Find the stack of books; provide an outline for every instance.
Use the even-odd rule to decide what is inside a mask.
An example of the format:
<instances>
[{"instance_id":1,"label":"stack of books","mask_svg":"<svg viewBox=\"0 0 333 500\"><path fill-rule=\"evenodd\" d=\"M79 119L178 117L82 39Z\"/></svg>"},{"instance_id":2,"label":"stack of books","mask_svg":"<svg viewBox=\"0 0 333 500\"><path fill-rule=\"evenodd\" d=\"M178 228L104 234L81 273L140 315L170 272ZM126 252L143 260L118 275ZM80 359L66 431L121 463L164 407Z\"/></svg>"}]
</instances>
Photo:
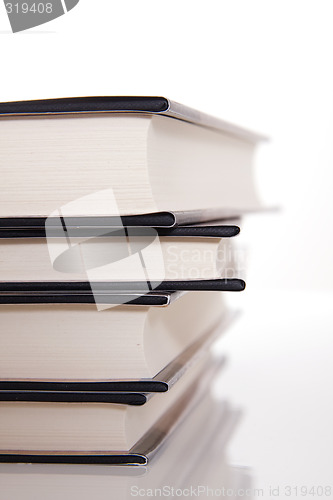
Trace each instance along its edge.
<instances>
[{"instance_id":1,"label":"stack of books","mask_svg":"<svg viewBox=\"0 0 333 500\"><path fill-rule=\"evenodd\" d=\"M0 169L1 173L0 244L0 462L94 463L146 465L159 449L161 457L169 437L196 414L206 415L207 393L222 361L211 357L210 347L234 317L225 302L225 293L243 291L245 284L232 242L240 230L241 215L261 208L255 189L252 171L253 156L260 136L160 97L94 97L0 103ZM190 433L188 453L192 453L196 436Z\"/></svg>"}]
</instances>

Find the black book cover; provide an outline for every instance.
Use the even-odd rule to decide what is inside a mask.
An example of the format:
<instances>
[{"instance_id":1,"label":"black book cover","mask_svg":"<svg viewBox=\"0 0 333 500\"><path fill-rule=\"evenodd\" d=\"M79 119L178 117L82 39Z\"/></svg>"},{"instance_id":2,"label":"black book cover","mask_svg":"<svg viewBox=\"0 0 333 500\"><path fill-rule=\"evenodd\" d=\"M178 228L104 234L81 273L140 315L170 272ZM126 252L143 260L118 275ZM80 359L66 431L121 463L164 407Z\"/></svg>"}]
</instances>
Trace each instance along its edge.
<instances>
[{"instance_id":1,"label":"black book cover","mask_svg":"<svg viewBox=\"0 0 333 500\"><path fill-rule=\"evenodd\" d=\"M109 281L101 282L70 281L54 282L41 281L21 282L0 282L0 297L7 297L9 293L13 296L17 293L21 294L40 293L53 294L66 302L81 302L80 297L91 299L91 302L108 303L110 293L123 292L121 293L141 292L145 293L147 286L153 291L165 292L180 291L243 291L246 285L242 279L237 279L222 278L220 279L194 280L176 280L141 282L143 281Z\"/></svg>"}]
</instances>

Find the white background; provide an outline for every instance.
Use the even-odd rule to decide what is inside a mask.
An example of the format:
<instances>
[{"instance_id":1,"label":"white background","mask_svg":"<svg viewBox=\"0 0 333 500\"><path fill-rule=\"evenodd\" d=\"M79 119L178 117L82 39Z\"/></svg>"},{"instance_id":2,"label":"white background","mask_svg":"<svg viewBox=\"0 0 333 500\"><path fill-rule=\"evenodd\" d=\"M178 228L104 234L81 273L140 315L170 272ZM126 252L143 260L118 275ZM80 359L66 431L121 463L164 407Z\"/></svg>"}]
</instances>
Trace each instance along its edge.
<instances>
[{"instance_id":1,"label":"white background","mask_svg":"<svg viewBox=\"0 0 333 500\"><path fill-rule=\"evenodd\" d=\"M333 6L331 1L223 1L170 1L166 3L151 1L80 0L79 4L65 16L33 30L13 35L8 33L10 29L4 6L0 6L1 100L7 100L84 95L162 95L267 134L272 140L258 152L257 171L260 191L266 203L279 205L283 210L281 216L262 220L266 230L257 238L255 262L266 273L257 273L256 284L283 288L288 278L288 287L301 288L331 289L333 278L331 259L333 251L333 232L331 223L333 175L332 165L333 87L332 57L333 51Z\"/></svg>"},{"instance_id":2,"label":"white background","mask_svg":"<svg viewBox=\"0 0 333 500\"><path fill-rule=\"evenodd\" d=\"M82 95L162 95L267 135L272 139L258 151L256 169L258 188L265 204L281 206L281 212L249 220L243 234L243 241L251 245L248 287L244 297L235 301L244 304L245 313L242 320L226 337L224 347L230 358L230 366L221 380L221 393L244 408L245 417L230 452L234 462L252 466L257 484L332 482L332 370L331 366L333 323L332 319L333 245L332 217L333 163L332 133L333 129L333 3L329 1L268 0L144 1L81 0L76 8L57 20L25 33L11 34L4 7L0 5L1 101Z\"/></svg>"}]
</instances>

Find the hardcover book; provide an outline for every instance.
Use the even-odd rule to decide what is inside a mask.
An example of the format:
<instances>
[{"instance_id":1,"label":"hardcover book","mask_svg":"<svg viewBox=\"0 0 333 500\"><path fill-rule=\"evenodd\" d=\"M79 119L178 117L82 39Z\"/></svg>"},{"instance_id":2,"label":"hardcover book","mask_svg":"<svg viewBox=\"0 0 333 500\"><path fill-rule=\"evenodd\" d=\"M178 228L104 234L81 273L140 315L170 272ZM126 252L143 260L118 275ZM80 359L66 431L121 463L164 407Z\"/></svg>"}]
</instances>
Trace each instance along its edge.
<instances>
[{"instance_id":1,"label":"hardcover book","mask_svg":"<svg viewBox=\"0 0 333 500\"><path fill-rule=\"evenodd\" d=\"M95 304L0 304L1 325L0 340L0 383L37 381L41 382L86 383L90 382L101 383L100 387L110 391L114 381L131 381L154 378L170 363L192 344L217 326L223 318L228 317L228 308L220 293L189 292L165 307L138 306L126 304L98 311Z\"/></svg>"},{"instance_id":2,"label":"hardcover book","mask_svg":"<svg viewBox=\"0 0 333 500\"><path fill-rule=\"evenodd\" d=\"M208 355L190 368L187 372L168 393L156 395L145 405L140 407L120 405L87 403L79 406L68 403L54 403L0 402L0 461L5 462L96 463L145 465L162 444L166 437L188 413L197 399L201 397L208 381L220 366L218 362L213 363Z\"/></svg>"},{"instance_id":3,"label":"hardcover book","mask_svg":"<svg viewBox=\"0 0 333 500\"><path fill-rule=\"evenodd\" d=\"M126 216L159 213L167 217L171 226L177 212L191 212L183 220L198 222L200 210L210 210L210 219L239 214L243 210L255 210L261 206L256 193L252 171L252 163L257 144L262 140L261 136L160 97L86 97L76 98L0 103L0 166L2 186L1 217L6 219L32 217L47 217L74 200L82 199L95 192L94 203L89 197L74 210L71 216ZM113 207L105 187L112 189L115 202Z\"/></svg>"}]
</instances>

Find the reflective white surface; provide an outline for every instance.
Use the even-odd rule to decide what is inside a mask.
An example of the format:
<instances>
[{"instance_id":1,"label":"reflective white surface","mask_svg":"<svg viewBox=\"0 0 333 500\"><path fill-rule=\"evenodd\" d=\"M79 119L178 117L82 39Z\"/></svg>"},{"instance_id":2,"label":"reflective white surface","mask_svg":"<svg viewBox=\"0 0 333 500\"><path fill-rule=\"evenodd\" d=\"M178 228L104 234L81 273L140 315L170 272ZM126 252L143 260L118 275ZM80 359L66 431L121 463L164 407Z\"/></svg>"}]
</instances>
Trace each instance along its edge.
<instances>
[{"instance_id":1,"label":"reflective white surface","mask_svg":"<svg viewBox=\"0 0 333 500\"><path fill-rule=\"evenodd\" d=\"M244 314L220 342L219 348L229 354L229 363L221 376L215 389L223 397L243 408L243 418L229 446L231 463L249 466L252 470L254 486L264 489L264 498L269 497L269 486L280 487L279 498L287 497L289 492L284 486L306 486L310 490L312 486L332 486L332 492L329 498L333 498L333 310L333 293L276 291L252 291L248 286L248 292L241 297L235 297L234 302L243 304ZM320 489L314 491L315 495L302 495L294 489L288 498L321 498Z\"/></svg>"}]
</instances>

